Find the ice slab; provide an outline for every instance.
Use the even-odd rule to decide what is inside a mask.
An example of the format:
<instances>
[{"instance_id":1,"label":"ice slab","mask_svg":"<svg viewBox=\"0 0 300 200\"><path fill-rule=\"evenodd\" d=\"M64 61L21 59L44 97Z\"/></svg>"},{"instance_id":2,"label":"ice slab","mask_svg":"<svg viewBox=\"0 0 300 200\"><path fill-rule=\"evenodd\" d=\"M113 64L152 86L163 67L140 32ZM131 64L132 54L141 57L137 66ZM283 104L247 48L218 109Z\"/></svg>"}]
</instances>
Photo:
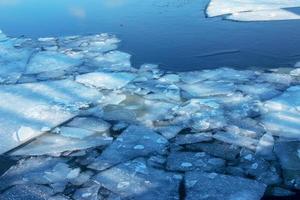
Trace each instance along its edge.
<instances>
[{"instance_id":1,"label":"ice slab","mask_svg":"<svg viewBox=\"0 0 300 200\"><path fill-rule=\"evenodd\" d=\"M71 169L67 163L66 165L66 160L61 158L41 157L31 157L33 158L24 159L20 160L17 165L12 167L0 177L0 189L2 190L14 185L27 184L45 184L62 183L62 187L69 182L68 181L77 177L80 171L81 170L78 168Z\"/></svg>"},{"instance_id":2,"label":"ice slab","mask_svg":"<svg viewBox=\"0 0 300 200\"><path fill-rule=\"evenodd\" d=\"M299 157L300 149L300 142L296 141L277 141L275 145L275 152L278 157L280 162L283 169L294 170L300 170L300 155Z\"/></svg>"},{"instance_id":3,"label":"ice slab","mask_svg":"<svg viewBox=\"0 0 300 200\"><path fill-rule=\"evenodd\" d=\"M27 184L25 185L18 185L14 186L6 191L2 194L0 196L0 200L25 200L23 199L30 200L49 200L50 198L54 193L54 191L50 188L46 186L34 184Z\"/></svg>"},{"instance_id":4,"label":"ice slab","mask_svg":"<svg viewBox=\"0 0 300 200\"><path fill-rule=\"evenodd\" d=\"M206 11L207 15L211 17L223 15L229 15L224 18L241 21L262 21L279 20L283 20L300 19L300 15L284 9L289 8L300 7L300 0L293 0L289 1L283 0L211 0Z\"/></svg>"},{"instance_id":5,"label":"ice slab","mask_svg":"<svg viewBox=\"0 0 300 200\"><path fill-rule=\"evenodd\" d=\"M220 131L215 134L212 136L216 139L223 142L236 145L239 146L248 148L252 150L255 150L258 143L258 140L248 137L234 133L230 132L229 132Z\"/></svg>"},{"instance_id":6,"label":"ice slab","mask_svg":"<svg viewBox=\"0 0 300 200\"><path fill-rule=\"evenodd\" d=\"M70 119L77 115L80 109L98 101L103 96L97 90L89 88L70 80L64 80L60 81L50 81L35 83L12 85L4 85L0 87L0 131L2 139L0 146L0 154L4 153L32 139Z\"/></svg>"},{"instance_id":7,"label":"ice slab","mask_svg":"<svg viewBox=\"0 0 300 200\"><path fill-rule=\"evenodd\" d=\"M4 41L8 39L6 35L0 30L0 42Z\"/></svg>"},{"instance_id":8,"label":"ice slab","mask_svg":"<svg viewBox=\"0 0 300 200\"><path fill-rule=\"evenodd\" d=\"M267 133L260 138L260 139L256 149L256 154L262 156L266 158L272 158L273 156L274 142L274 138L271 134Z\"/></svg>"},{"instance_id":9,"label":"ice slab","mask_svg":"<svg viewBox=\"0 0 300 200\"><path fill-rule=\"evenodd\" d=\"M0 42L0 83L4 82L5 83L13 83L17 82L26 68L26 65L33 51L32 49L26 48L17 48L16 49L14 40L6 40L8 41L4 41ZM1 41L1 37L0 35L0 39Z\"/></svg>"},{"instance_id":10,"label":"ice slab","mask_svg":"<svg viewBox=\"0 0 300 200\"><path fill-rule=\"evenodd\" d=\"M76 190L73 196L73 199L76 200L97 200L101 198L98 194L100 189L101 185L95 181L92 181L83 187Z\"/></svg>"},{"instance_id":11,"label":"ice slab","mask_svg":"<svg viewBox=\"0 0 300 200\"><path fill-rule=\"evenodd\" d=\"M250 95L254 98L256 98L263 101L270 99L280 94L281 92L275 89L277 88L271 84L267 83L263 83L259 84L252 83L250 86L249 84L239 85L237 86L239 90L248 95Z\"/></svg>"},{"instance_id":12,"label":"ice slab","mask_svg":"<svg viewBox=\"0 0 300 200\"><path fill-rule=\"evenodd\" d=\"M88 60L86 64L89 66L96 66L100 72L101 71L103 70L106 71L130 71L134 70L131 65L130 59L131 57L131 55L127 53L119 51L109 51L109 52L102 54L94 56L90 59Z\"/></svg>"},{"instance_id":13,"label":"ice slab","mask_svg":"<svg viewBox=\"0 0 300 200\"><path fill-rule=\"evenodd\" d=\"M195 171L196 172L187 172L185 178L185 185L187 190L187 194L186 199L189 200L210 199L219 200L225 200L223 199L229 200L238 199L253 200L257 200L261 199L264 194L266 187L267 186L254 180L237 177L212 173L203 173Z\"/></svg>"},{"instance_id":14,"label":"ice slab","mask_svg":"<svg viewBox=\"0 0 300 200\"><path fill-rule=\"evenodd\" d=\"M123 87L135 78L136 75L132 73L120 72L114 72L110 73L106 72L92 72L94 73L83 74L85 75L80 75L76 77L76 81L83 84L94 87L98 88L109 89L119 89Z\"/></svg>"},{"instance_id":15,"label":"ice slab","mask_svg":"<svg viewBox=\"0 0 300 200\"><path fill-rule=\"evenodd\" d=\"M179 73L180 79L184 82L188 84L193 84L202 81L210 80L211 81L219 81L221 80L227 82L243 82L251 80L256 77L254 76L257 74L253 71L246 70L242 71L235 70L230 68L217 68L219 69L211 70L194 71L188 72L183 72Z\"/></svg>"},{"instance_id":16,"label":"ice slab","mask_svg":"<svg viewBox=\"0 0 300 200\"><path fill-rule=\"evenodd\" d=\"M82 139L84 138L95 134L95 132L80 128L75 127L71 127L63 126L62 127L56 128L55 131L56 132L61 135L65 137L69 137L73 138Z\"/></svg>"},{"instance_id":17,"label":"ice slab","mask_svg":"<svg viewBox=\"0 0 300 200\"><path fill-rule=\"evenodd\" d=\"M181 145L191 144L195 143L211 141L213 138L211 133L194 133L192 134L185 134L177 135L175 139L175 143Z\"/></svg>"},{"instance_id":18,"label":"ice slab","mask_svg":"<svg viewBox=\"0 0 300 200\"><path fill-rule=\"evenodd\" d=\"M184 84L180 85L180 88L187 92L189 94L193 97L206 97L218 95L227 95L234 92L236 88L236 86L232 83L228 82L224 82L221 80L217 81L209 81L199 82L192 84Z\"/></svg>"},{"instance_id":19,"label":"ice slab","mask_svg":"<svg viewBox=\"0 0 300 200\"><path fill-rule=\"evenodd\" d=\"M67 137L55 134L45 134L29 144L11 153L11 155L23 155L21 156L29 155L33 156L46 155L50 155L59 156L62 152L79 150L109 145L112 142L113 138L104 136L97 135L92 135L88 137L82 138Z\"/></svg>"},{"instance_id":20,"label":"ice slab","mask_svg":"<svg viewBox=\"0 0 300 200\"><path fill-rule=\"evenodd\" d=\"M263 21L282 20L298 20L300 19L300 15L297 14L287 10L279 9L275 9L277 10L265 10L248 12L244 12L234 13L231 15L227 17L227 19L239 21Z\"/></svg>"},{"instance_id":21,"label":"ice slab","mask_svg":"<svg viewBox=\"0 0 300 200\"><path fill-rule=\"evenodd\" d=\"M168 157L167 162L167 169L173 171L187 171L196 170L200 171L211 172L222 171L225 165L225 161L223 159L210 156L204 152L171 152Z\"/></svg>"},{"instance_id":22,"label":"ice slab","mask_svg":"<svg viewBox=\"0 0 300 200\"><path fill-rule=\"evenodd\" d=\"M59 38L58 42L61 49L72 49L76 51L94 52L98 53L102 53L110 51L116 49L118 44L120 41L119 39L112 35L106 34L107 33L103 33L101 34L82 36L72 36ZM39 40L45 41L49 40L46 38L40 38Z\"/></svg>"},{"instance_id":23,"label":"ice slab","mask_svg":"<svg viewBox=\"0 0 300 200\"><path fill-rule=\"evenodd\" d=\"M300 106L300 86L292 86L286 90L283 94L268 101L264 105L265 112L262 116L261 120L266 129L274 135L279 136L285 138L290 138L300 140L300 114L299 110Z\"/></svg>"},{"instance_id":24,"label":"ice slab","mask_svg":"<svg viewBox=\"0 0 300 200\"><path fill-rule=\"evenodd\" d=\"M173 109L174 110L174 114L173 115L177 116L179 122L186 124L184 125L198 132L212 130L210 129L215 129L223 127L226 124L224 116L224 111L222 105L212 98L202 98L196 99L196 98L185 102L179 106Z\"/></svg>"},{"instance_id":25,"label":"ice slab","mask_svg":"<svg viewBox=\"0 0 300 200\"><path fill-rule=\"evenodd\" d=\"M111 126L109 123L101 119L93 117L77 117L75 118L66 125L70 127L75 127L85 129L90 131L99 132L99 133L108 131Z\"/></svg>"},{"instance_id":26,"label":"ice slab","mask_svg":"<svg viewBox=\"0 0 300 200\"><path fill-rule=\"evenodd\" d=\"M152 153L163 153L165 148L168 143L168 141L160 135L148 128L141 126L130 126L108 147L104 150L102 154L97 158L95 160L89 167L93 169L102 170L106 169L112 166L120 163L125 162L131 159L143 156L146 156Z\"/></svg>"},{"instance_id":27,"label":"ice slab","mask_svg":"<svg viewBox=\"0 0 300 200\"><path fill-rule=\"evenodd\" d=\"M67 55L59 52L53 51L41 51L34 55L33 55L28 64L26 70L26 74L36 74L48 72L58 71L65 71L72 70L72 66L74 69L74 67L79 66L82 62L78 56Z\"/></svg>"},{"instance_id":28,"label":"ice slab","mask_svg":"<svg viewBox=\"0 0 300 200\"><path fill-rule=\"evenodd\" d=\"M213 142L209 143L202 142L200 143L190 144L186 146L187 148L188 149L192 151L202 151L214 156L222 158L226 160L235 160L238 156L240 152L240 148L237 147L237 146L224 143L217 142Z\"/></svg>"},{"instance_id":29,"label":"ice slab","mask_svg":"<svg viewBox=\"0 0 300 200\"><path fill-rule=\"evenodd\" d=\"M128 199L137 200L141 199L146 200L168 200L179 199L178 191L181 178L181 176L174 173L167 172L150 167L147 166L144 159L137 159L132 161L123 163L114 167L99 173L95 178L95 180L101 183L104 187L117 194L123 199Z\"/></svg>"}]
</instances>

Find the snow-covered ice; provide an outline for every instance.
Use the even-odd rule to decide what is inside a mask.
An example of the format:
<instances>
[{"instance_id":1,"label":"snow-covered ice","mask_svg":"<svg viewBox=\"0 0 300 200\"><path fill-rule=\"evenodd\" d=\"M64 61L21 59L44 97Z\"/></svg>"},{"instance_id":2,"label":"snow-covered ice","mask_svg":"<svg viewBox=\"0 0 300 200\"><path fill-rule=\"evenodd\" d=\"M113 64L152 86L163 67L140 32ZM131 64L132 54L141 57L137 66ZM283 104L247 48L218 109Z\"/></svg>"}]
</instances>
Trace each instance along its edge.
<instances>
[{"instance_id":1,"label":"snow-covered ice","mask_svg":"<svg viewBox=\"0 0 300 200\"><path fill-rule=\"evenodd\" d=\"M206 11L209 17L220 16L225 16L226 19L241 21L259 21L282 20L293 20L300 19L300 15L299 15L287 9L289 8L300 7L300 0L288 0L290 1L284 0L211 0Z\"/></svg>"}]
</instances>

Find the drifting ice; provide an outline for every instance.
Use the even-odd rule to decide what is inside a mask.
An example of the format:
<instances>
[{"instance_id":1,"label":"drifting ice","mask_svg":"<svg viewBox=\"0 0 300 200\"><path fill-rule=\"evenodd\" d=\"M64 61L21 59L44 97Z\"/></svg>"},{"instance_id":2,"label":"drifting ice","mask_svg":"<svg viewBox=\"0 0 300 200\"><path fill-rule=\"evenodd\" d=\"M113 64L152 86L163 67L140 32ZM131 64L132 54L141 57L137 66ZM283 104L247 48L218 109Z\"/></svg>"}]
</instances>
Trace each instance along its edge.
<instances>
[{"instance_id":1,"label":"drifting ice","mask_svg":"<svg viewBox=\"0 0 300 200\"><path fill-rule=\"evenodd\" d=\"M300 19L300 15L299 15L287 9L289 8L300 7L300 0L293 0L289 1L285 0L211 0L206 11L209 17L220 16L225 16L226 19L241 21L260 21L283 20L293 20Z\"/></svg>"}]
</instances>

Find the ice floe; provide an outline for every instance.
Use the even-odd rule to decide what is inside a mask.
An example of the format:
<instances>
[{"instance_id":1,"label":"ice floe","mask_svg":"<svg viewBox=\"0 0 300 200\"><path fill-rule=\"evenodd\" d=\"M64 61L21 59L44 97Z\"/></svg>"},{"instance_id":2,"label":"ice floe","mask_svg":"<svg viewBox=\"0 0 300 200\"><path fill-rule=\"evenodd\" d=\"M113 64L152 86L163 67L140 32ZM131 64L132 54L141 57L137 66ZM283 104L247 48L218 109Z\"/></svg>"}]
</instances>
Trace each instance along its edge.
<instances>
[{"instance_id":1,"label":"ice floe","mask_svg":"<svg viewBox=\"0 0 300 200\"><path fill-rule=\"evenodd\" d=\"M259 21L282 20L293 20L300 19L300 15L299 15L287 9L289 8L300 7L300 0L293 0L289 1L283 0L211 0L206 11L209 17L220 16L225 16L226 19L241 21Z\"/></svg>"}]
</instances>

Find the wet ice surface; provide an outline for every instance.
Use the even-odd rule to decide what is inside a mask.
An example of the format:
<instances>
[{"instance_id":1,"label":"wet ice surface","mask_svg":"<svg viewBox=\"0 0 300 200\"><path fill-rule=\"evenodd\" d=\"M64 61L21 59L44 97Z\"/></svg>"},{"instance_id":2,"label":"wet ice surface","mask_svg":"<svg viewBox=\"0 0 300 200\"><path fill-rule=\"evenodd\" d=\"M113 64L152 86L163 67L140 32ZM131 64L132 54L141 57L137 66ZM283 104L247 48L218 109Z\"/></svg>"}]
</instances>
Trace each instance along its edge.
<instances>
[{"instance_id":1,"label":"wet ice surface","mask_svg":"<svg viewBox=\"0 0 300 200\"><path fill-rule=\"evenodd\" d=\"M22 38L11 38L0 34L0 62L3 69L0 74L0 113L1 153L17 162L0 177L0 199L21 199L25 194L27 199L207 199L235 199L256 200L268 195L279 196L291 195L300 190L300 101L300 76L298 63L292 70L253 71L247 70L242 71L226 68L188 72L176 72L164 71L152 64L146 64L137 69L131 66L129 54L117 50L119 39L109 34L52 38L41 38L37 40Z\"/></svg>"},{"instance_id":2,"label":"wet ice surface","mask_svg":"<svg viewBox=\"0 0 300 200\"><path fill-rule=\"evenodd\" d=\"M227 19L242 21L262 21L283 20L293 20L300 19L300 15L291 11L287 10L289 8L300 7L300 0L292 0L288 1L284 0L211 0L208 6L207 11L208 16L212 17L216 16L225 15L230 15L224 17Z\"/></svg>"}]
</instances>

